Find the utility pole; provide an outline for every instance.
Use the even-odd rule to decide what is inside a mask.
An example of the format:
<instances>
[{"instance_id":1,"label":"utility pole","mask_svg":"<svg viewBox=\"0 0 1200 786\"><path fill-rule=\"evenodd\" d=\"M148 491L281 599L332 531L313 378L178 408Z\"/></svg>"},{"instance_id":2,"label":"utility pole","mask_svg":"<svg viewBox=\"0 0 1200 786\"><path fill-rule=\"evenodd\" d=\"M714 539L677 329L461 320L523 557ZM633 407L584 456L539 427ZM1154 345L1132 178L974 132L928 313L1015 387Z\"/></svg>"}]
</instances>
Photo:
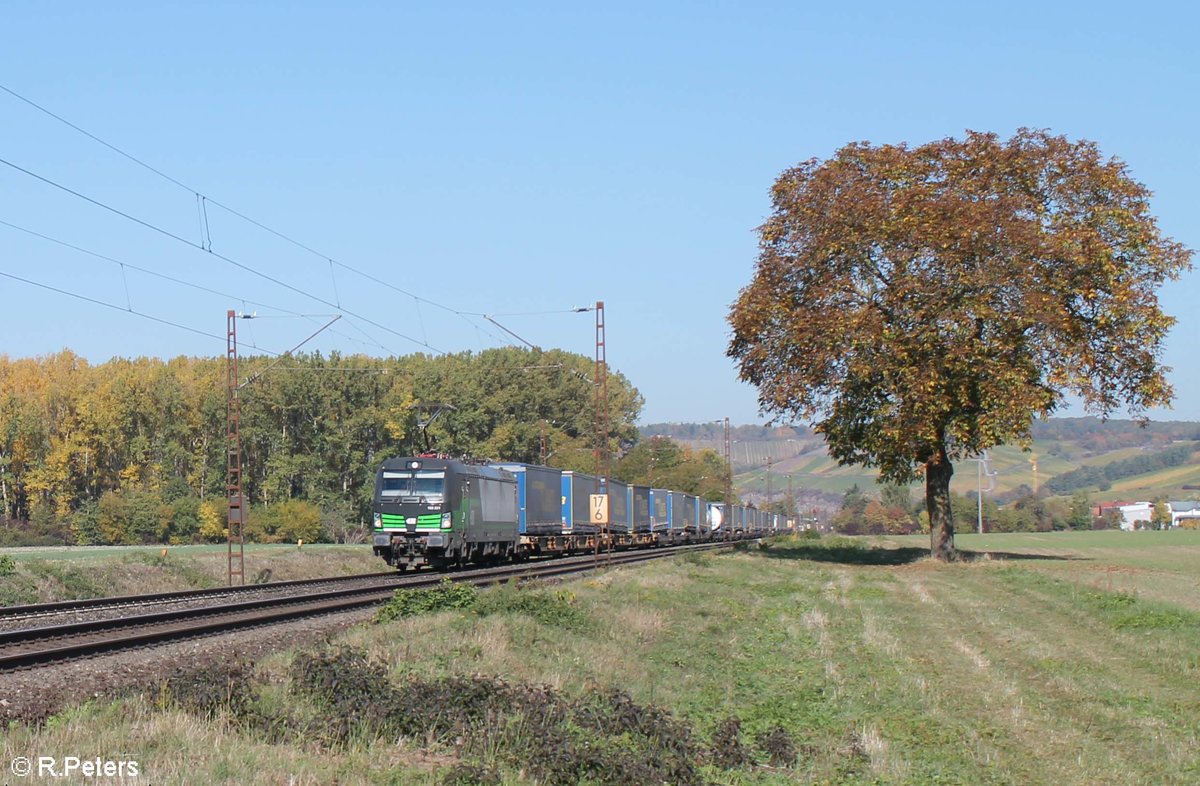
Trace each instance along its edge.
<instances>
[{"instance_id":1,"label":"utility pole","mask_svg":"<svg viewBox=\"0 0 1200 786\"><path fill-rule=\"evenodd\" d=\"M240 424L238 398L238 367L235 311L229 309L227 316L227 496L228 585L232 586L237 575L240 584L245 584L244 557L244 525L246 518L246 509L241 480ZM235 557L235 543L237 548Z\"/></svg>"},{"instance_id":2,"label":"utility pole","mask_svg":"<svg viewBox=\"0 0 1200 786\"><path fill-rule=\"evenodd\" d=\"M989 492L993 490L994 476L996 474L986 468L988 460L987 450L983 450L978 456L973 459L977 464L977 533L983 535L982 499L983 491L982 483L985 473L989 479Z\"/></svg>"},{"instance_id":3,"label":"utility pole","mask_svg":"<svg viewBox=\"0 0 1200 786\"><path fill-rule=\"evenodd\" d=\"M595 367L594 376L595 398L595 446L594 450L595 472L598 479L598 494L608 496L609 459L608 440L609 422L604 304L602 300L595 303ZM609 537L609 526L607 518L599 529L611 552L612 543ZM601 537L596 538L596 553L598 557Z\"/></svg>"},{"instance_id":4,"label":"utility pole","mask_svg":"<svg viewBox=\"0 0 1200 786\"><path fill-rule=\"evenodd\" d=\"M597 301L595 308L596 317L595 328L596 333L594 385L595 389L595 445L594 450L595 472L601 483L601 493L607 493L608 459L608 418L607 375L604 306L603 301Z\"/></svg>"},{"instance_id":5,"label":"utility pole","mask_svg":"<svg viewBox=\"0 0 1200 786\"><path fill-rule=\"evenodd\" d=\"M310 340L341 318L338 314L331 320L294 347L278 356L271 364L242 383L238 384L238 365L236 323L239 316L234 310L227 310L227 437L226 443L227 461L227 502L228 584L232 586L237 575L240 584L245 584L244 554L244 529L249 510L242 483L242 465L240 443L239 391L261 377ZM240 316L246 319L253 318L253 314Z\"/></svg>"}]
</instances>

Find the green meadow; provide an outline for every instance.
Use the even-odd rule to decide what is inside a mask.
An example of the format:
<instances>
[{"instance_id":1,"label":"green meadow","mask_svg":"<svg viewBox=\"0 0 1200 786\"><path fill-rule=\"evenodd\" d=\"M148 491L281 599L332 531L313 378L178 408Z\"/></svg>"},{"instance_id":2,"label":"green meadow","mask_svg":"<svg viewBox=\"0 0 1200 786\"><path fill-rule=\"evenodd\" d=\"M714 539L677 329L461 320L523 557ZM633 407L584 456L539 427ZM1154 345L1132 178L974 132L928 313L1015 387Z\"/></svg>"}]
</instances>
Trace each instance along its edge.
<instances>
[{"instance_id":1,"label":"green meadow","mask_svg":"<svg viewBox=\"0 0 1200 786\"><path fill-rule=\"evenodd\" d=\"M1200 532L1101 532L959 536L964 561L942 565L924 558L924 538L783 540L720 554L675 558L559 583L465 593L399 598L384 621L359 625L328 641L239 666L236 675L211 666L121 697L102 697L39 723L9 725L5 756L71 754L87 739L90 749L129 752L151 782L159 783L430 784L668 783L721 784L1183 784L1200 782L1200 612L1194 591L1200 576Z\"/></svg>"}]
</instances>

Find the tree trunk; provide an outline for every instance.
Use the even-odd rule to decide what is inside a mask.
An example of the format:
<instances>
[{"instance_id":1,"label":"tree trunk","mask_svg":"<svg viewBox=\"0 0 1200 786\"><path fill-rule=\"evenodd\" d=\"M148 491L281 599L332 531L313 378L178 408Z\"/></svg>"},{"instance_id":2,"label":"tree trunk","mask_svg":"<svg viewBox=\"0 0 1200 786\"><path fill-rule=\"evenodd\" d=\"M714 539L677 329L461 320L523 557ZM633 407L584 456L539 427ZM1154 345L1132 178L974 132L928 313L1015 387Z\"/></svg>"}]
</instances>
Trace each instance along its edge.
<instances>
[{"instance_id":1,"label":"tree trunk","mask_svg":"<svg viewBox=\"0 0 1200 786\"><path fill-rule=\"evenodd\" d=\"M954 542L954 533L952 513L949 494L949 486L953 471L953 467L943 446L933 458L926 463L925 473L926 481L926 504L930 522L931 542L931 556L944 561L954 561L957 557Z\"/></svg>"}]
</instances>

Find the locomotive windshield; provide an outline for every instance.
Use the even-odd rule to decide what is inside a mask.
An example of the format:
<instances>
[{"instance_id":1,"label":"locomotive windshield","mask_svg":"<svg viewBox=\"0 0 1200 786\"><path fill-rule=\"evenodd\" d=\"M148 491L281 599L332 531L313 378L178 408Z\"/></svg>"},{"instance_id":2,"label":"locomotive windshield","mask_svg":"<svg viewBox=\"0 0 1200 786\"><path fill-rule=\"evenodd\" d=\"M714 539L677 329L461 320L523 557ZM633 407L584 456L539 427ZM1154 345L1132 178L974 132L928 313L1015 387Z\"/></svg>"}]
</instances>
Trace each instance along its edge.
<instances>
[{"instance_id":1,"label":"locomotive windshield","mask_svg":"<svg viewBox=\"0 0 1200 786\"><path fill-rule=\"evenodd\" d=\"M397 501L403 498L422 498L427 502L441 502L444 498L445 475L443 471L387 471L383 473L380 495L383 500Z\"/></svg>"}]
</instances>

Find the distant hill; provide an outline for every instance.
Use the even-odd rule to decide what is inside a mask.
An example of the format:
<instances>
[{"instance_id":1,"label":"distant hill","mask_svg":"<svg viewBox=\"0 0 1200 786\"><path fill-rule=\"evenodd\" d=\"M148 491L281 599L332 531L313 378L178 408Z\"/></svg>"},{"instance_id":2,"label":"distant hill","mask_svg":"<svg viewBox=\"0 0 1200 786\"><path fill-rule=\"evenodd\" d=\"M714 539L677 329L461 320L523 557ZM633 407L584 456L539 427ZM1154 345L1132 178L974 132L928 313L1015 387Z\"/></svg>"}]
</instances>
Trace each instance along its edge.
<instances>
[{"instance_id":1,"label":"distant hill","mask_svg":"<svg viewBox=\"0 0 1200 786\"><path fill-rule=\"evenodd\" d=\"M1093 417L1075 418L1054 418L1033 423L1032 434L1035 440L1052 445L1057 442L1064 451L1073 445L1088 453L1093 454L1117 450L1121 448L1139 448L1168 445L1179 440L1200 441L1200 423L1191 421L1173 421L1149 422L1142 426L1137 421L1123 420L1102 421Z\"/></svg>"},{"instance_id":2,"label":"distant hill","mask_svg":"<svg viewBox=\"0 0 1200 786\"><path fill-rule=\"evenodd\" d=\"M981 485L985 494L1001 503L1034 489L1047 491L1053 478L1053 487L1066 495L1079 488L1098 501L1148 499L1159 496L1178 499L1197 497L1200 487L1200 423L1188 421L1152 422L1143 427L1131 420L1102 420L1089 417L1052 419L1033 423L1033 444L1028 452L1010 445L991 449L982 473L975 459L958 463L951 489L959 493L973 493ZM800 507L835 508L844 492L855 484L869 493L875 489L876 472L857 466L842 467L829 457L822 438L805 427L744 425L731 427L731 449L736 488L745 500L761 504L767 497L769 459L771 497L776 500L788 492L789 482ZM695 450L710 449L724 453L724 425L659 423L641 428L643 436L667 436ZM1177 463L1159 461L1154 457L1186 452L1190 443L1191 455ZM1112 464L1111 479L1099 468ZM1097 481L1081 485L1080 476ZM1145 472L1128 474L1143 467Z\"/></svg>"},{"instance_id":3,"label":"distant hill","mask_svg":"<svg viewBox=\"0 0 1200 786\"><path fill-rule=\"evenodd\" d=\"M755 425L731 426L731 457L735 473L766 466L768 459L778 462L811 452L825 453L824 439L807 428L790 426L774 427ZM643 437L666 436L695 450L711 449L722 455L724 450L724 427L721 423L695 424L661 423L640 427Z\"/></svg>"}]
</instances>

